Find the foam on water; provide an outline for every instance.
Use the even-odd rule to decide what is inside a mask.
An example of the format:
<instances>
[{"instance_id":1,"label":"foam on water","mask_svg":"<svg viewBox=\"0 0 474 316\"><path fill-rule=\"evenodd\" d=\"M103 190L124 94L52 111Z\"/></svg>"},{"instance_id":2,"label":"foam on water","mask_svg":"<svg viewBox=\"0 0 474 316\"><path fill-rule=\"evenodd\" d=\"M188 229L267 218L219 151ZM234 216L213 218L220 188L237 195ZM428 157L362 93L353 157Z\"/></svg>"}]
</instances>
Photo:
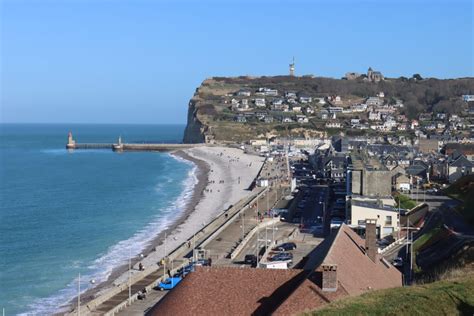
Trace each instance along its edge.
<instances>
[{"instance_id":1,"label":"foam on water","mask_svg":"<svg viewBox=\"0 0 474 316\"><path fill-rule=\"evenodd\" d=\"M128 239L123 240L109 248L106 253L100 256L88 265L88 272L81 276L81 293L89 289L106 280L111 274L114 268L128 263L129 256L137 257L151 242L159 233L166 229L183 213L193 194L195 185L198 183L197 172L197 164L177 156L171 155L174 159L192 166L185 180L181 183L182 187L182 192L177 199L168 204L164 209L160 209L158 215L147 225ZM35 299L29 306L30 311L19 315L43 315L61 312L65 312L66 304L77 296L77 292L78 278L74 278L66 287L55 294L47 298ZM74 265L80 266L88 263L74 262ZM163 189L158 184L154 189ZM171 182L172 178L167 178L166 182ZM96 280L94 284L89 283L92 280Z\"/></svg>"}]
</instances>

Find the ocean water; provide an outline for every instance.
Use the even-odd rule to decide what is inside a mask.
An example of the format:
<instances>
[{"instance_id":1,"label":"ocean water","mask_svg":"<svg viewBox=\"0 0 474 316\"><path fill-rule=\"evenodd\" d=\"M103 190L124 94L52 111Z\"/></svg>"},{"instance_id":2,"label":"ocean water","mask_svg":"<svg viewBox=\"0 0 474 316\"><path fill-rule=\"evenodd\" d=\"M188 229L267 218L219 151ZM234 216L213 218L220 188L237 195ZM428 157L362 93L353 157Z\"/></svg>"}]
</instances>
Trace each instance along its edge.
<instances>
[{"instance_id":1,"label":"ocean water","mask_svg":"<svg viewBox=\"0 0 474 316\"><path fill-rule=\"evenodd\" d=\"M130 251L134 257L140 254L153 237L168 226L184 208L186 202L191 196L193 187L197 182L194 164L174 157L166 153L135 152L115 153L110 150L76 150L69 153L65 148L67 133L72 131L77 142L98 142L113 143L120 134L124 142L181 142L185 125L65 125L1 124L0 129L0 309L5 308L5 315L23 314L44 315L53 313L77 294L77 276L81 273L81 289L93 286L89 280L103 281L109 276L113 268L127 262Z\"/></svg>"}]
</instances>

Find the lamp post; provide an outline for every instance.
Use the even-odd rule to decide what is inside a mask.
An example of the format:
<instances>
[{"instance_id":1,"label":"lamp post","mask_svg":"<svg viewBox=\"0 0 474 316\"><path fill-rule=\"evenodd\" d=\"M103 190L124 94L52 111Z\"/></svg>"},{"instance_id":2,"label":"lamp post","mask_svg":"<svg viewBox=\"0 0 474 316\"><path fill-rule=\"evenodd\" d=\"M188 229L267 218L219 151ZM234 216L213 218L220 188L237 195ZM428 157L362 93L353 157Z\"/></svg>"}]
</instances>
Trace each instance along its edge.
<instances>
[{"instance_id":1,"label":"lamp post","mask_svg":"<svg viewBox=\"0 0 474 316\"><path fill-rule=\"evenodd\" d=\"M78 279L78 303L77 312L78 316L80 316L80 300L81 286L80 288L81 276L79 272Z\"/></svg>"},{"instance_id":2,"label":"lamp post","mask_svg":"<svg viewBox=\"0 0 474 316\"><path fill-rule=\"evenodd\" d=\"M131 305L131 247L130 245L129 252L129 305Z\"/></svg>"}]
</instances>

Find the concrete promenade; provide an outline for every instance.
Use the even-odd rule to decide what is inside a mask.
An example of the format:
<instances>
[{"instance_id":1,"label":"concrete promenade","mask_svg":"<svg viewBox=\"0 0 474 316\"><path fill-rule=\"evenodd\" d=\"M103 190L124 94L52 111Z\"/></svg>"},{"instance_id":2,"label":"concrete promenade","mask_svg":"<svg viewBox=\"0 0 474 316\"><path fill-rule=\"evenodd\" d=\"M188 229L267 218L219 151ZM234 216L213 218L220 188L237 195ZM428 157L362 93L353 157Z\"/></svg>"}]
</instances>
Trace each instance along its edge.
<instances>
[{"instance_id":1,"label":"concrete promenade","mask_svg":"<svg viewBox=\"0 0 474 316\"><path fill-rule=\"evenodd\" d=\"M260 198L268 190L259 188L251 195L238 203L229 210L223 213L188 240L179 247L168 254L167 266L166 270L170 269L172 274L183 265L187 264L189 261L188 257L192 250L188 245L195 244L197 248L203 246L218 236L229 225L237 218L240 212L250 208L256 203L257 196ZM84 305L81 305L81 315L113 315L129 306L129 289L128 284L122 284L121 286L114 288ZM131 280L131 299L132 305L137 299L137 295L140 290L146 288L148 292L151 292L153 287L161 280L165 273L162 267L138 273L133 273ZM70 315L77 315L77 308L69 314ZM173 269L171 269L171 262L173 262Z\"/></svg>"}]
</instances>

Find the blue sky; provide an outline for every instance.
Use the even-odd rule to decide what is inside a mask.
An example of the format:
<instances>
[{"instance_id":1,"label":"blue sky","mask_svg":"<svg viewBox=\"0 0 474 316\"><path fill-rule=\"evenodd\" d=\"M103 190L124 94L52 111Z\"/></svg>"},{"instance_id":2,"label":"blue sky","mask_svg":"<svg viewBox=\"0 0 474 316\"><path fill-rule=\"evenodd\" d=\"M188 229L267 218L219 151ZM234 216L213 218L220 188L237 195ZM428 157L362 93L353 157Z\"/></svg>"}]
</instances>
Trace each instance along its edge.
<instances>
[{"instance_id":1,"label":"blue sky","mask_svg":"<svg viewBox=\"0 0 474 316\"><path fill-rule=\"evenodd\" d=\"M203 79L213 76L268 75L286 74L293 55L296 59L297 73L340 78L347 71L364 72L370 66L388 76L410 76L414 73L443 78L473 76L474 55L473 22L474 9L472 0L423 1L419 0L393 1L249 1L214 1L70 0L1 0L1 122L168 123L185 123L188 103L195 89Z\"/></svg>"}]
</instances>

